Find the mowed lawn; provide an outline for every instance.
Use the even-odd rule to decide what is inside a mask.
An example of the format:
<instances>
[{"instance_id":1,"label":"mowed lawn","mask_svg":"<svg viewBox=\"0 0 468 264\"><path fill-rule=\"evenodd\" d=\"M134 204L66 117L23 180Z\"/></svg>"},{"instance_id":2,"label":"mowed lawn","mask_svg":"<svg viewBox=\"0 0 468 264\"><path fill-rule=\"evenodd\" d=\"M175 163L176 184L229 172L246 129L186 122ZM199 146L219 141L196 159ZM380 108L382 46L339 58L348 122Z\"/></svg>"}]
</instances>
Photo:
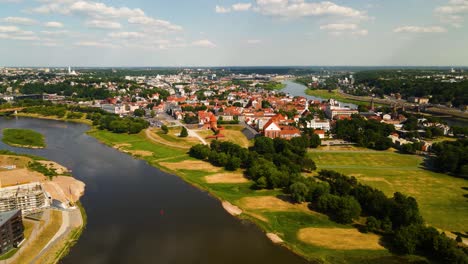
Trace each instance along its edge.
<instances>
[{"instance_id":1,"label":"mowed lawn","mask_svg":"<svg viewBox=\"0 0 468 264\"><path fill-rule=\"evenodd\" d=\"M392 152L381 152L364 150L360 152L326 151L314 150L309 153L310 157L316 162L318 169L334 170L344 174L358 178L362 183L367 184L381 190L391 197L397 191L416 198L423 216L427 223L437 228L448 231L458 231L463 232L468 230L468 199L464 196L468 191L461 189L468 186L468 181L427 170L422 167L423 158L415 155L405 155Z\"/></svg>"},{"instance_id":2,"label":"mowed lawn","mask_svg":"<svg viewBox=\"0 0 468 264\"><path fill-rule=\"evenodd\" d=\"M225 128L219 132L223 135L225 136L218 139L220 141L229 141L239 145L246 148L251 146L253 145L253 141L249 141L246 136L242 133L243 128L245 127L238 125L223 125L221 126ZM210 136L214 136L214 132L210 130L197 130L197 132L201 137L205 138ZM211 142L215 139L207 139L207 142Z\"/></svg>"}]
</instances>

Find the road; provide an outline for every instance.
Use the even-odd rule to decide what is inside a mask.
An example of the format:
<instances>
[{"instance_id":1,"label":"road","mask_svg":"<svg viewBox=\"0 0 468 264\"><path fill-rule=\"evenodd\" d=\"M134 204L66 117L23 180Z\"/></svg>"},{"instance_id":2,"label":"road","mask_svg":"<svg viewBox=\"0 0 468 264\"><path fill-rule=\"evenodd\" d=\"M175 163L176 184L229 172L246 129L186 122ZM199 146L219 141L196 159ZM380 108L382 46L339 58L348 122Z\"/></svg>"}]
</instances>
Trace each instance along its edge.
<instances>
[{"instance_id":1,"label":"road","mask_svg":"<svg viewBox=\"0 0 468 264\"><path fill-rule=\"evenodd\" d=\"M180 122L180 120L177 120L172 117L166 113L161 113L157 115L160 117L161 117L167 121L168 122L177 124L175 126L185 127L187 129L189 136L197 138L202 144L207 145L209 145L208 144L205 139L204 139L193 130L189 129L186 125Z\"/></svg>"}]
</instances>

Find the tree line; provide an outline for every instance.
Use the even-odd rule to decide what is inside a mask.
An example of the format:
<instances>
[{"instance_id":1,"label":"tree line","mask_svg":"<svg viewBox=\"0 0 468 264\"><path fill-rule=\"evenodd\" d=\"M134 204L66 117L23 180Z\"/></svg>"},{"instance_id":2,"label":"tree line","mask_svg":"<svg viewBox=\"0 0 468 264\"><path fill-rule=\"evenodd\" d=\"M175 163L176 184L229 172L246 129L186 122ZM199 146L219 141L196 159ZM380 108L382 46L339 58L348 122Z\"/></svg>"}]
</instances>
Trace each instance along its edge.
<instances>
[{"instance_id":1,"label":"tree line","mask_svg":"<svg viewBox=\"0 0 468 264\"><path fill-rule=\"evenodd\" d=\"M139 118L125 117L120 117L117 115L109 113L99 108L64 105L57 104L57 105L48 104L46 105L40 105L27 107L22 110L25 113L32 113L47 116L55 116L60 118L77 119L81 119L86 113L86 119L91 120L98 129L104 130L108 130L115 133L123 133L136 134L149 126L149 123L143 119Z\"/></svg>"},{"instance_id":2,"label":"tree line","mask_svg":"<svg viewBox=\"0 0 468 264\"><path fill-rule=\"evenodd\" d=\"M360 84L377 88L371 91L378 95L383 96L384 94L399 93L406 98L413 96L418 97L430 97L430 102L436 104L441 104L450 102L455 106L468 105L468 95L466 92L468 89L468 81L454 82L456 83L446 82L442 82L442 80L438 80L423 78L415 78L419 75L424 74L421 72L408 72L386 71L365 71L355 74L355 84L360 86ZM425 75L433 74L434 72L430 73L425 73Z\"/></svg>"},{"instance_id":3,"label":"tree line","mask_svg":"<svg viewBox=\"0 0 468 264\"><path fill-rule=\"evenodd\" d=\"M318 177L323 183L327 183L329 187L321 187L321 197L309 192L307 197L311 203L312 207L329 215L334 220L341 223L349 223L361 216L367 216L364 232L373 232L383 235L392 251L402 254L419 254L436 259L444 263L468 263L468 252L465 247L459 248L456 242L434 228L425 225L418 206L416 199L397 192L390 199L381 191L360 183L353 177L349 177L333 171L321 171Z\"/></svg>"},{"instance_id":4,"label":"tree line","mask_svg":"<svg viewBox=\"0 0 468 264\"><path fill-rule=\"evenodd\" d=\"M445 141L433 144L431 151L436 155L432 159L432 165L436 171L448 173L466 178L468 178L468 139L459 139L456 141Z\"/></svg>"},{"instance_id":5,"label":"tree line","mask_svg":"<svg viewBox=\"0 0 468 264\"><path fill-rule=\"evenodd\" d=\"M386 150L392 146L392 141L388 136L395 131L394 126L373 120L367 120L357 115L353 115L350 120L338 120L332 130L336 137L342 139L349 141L354 142L359 146L379 150Z\"/></svg>"}]
</instances>

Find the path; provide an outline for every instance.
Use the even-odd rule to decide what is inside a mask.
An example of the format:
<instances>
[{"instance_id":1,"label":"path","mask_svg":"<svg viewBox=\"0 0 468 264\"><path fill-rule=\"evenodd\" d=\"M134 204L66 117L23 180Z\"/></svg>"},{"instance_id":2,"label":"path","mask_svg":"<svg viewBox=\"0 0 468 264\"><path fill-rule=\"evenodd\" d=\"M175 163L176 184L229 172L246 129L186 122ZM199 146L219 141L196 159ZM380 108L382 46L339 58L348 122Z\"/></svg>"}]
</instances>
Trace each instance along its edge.
<instances>
[{"instance_id":1,"label":"path","mask_svg":"<svg viewBox=\"0 0 468 264\"><path fill-rule=\"evenodd\" d=\"M185 147L178 145L173 144L166 141L163 141L152 135L150 129L146 129L145 132L146 137L150 140L155 142L161 144L171 147L182 149L189 149L189 147Z\"/></svg>"},{"instance_id":2,"label":"path","mask_svg":"<svg viewBox=\"0 0 468 264\"><path fill-rule=\"evenodd\" d=\"M41 234L43 229L47 224L50 219L50 210L45 210L42 216L41 221L39 222L35 222L35 221L33 230L30 235L23 243L16 253L10 258L2 261L1 263L8 264L17 262L16 261L16 260L22 253L25 250L29 247L31 243L35 241L37 237ZM42 226L40 222L43 222L45 223ZM29 220L27 221L31 221L33 220Z\"/></svg>"}]
</instances>

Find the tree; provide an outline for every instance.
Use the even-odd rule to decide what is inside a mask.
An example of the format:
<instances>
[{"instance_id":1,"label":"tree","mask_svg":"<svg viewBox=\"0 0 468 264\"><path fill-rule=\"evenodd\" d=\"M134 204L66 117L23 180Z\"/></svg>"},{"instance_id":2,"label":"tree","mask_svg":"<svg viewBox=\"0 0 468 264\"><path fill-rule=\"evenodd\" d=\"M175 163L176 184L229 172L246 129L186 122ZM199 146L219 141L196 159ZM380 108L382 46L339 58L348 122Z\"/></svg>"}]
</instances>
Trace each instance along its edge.
<instances>
[{"instance_id":1,"label":"tree","mask_svg":"<svg viewBox=\"0 0 468 264\"><path fill-rule=\"evenodd\" d=\"M210 154L210 148L207 146L202 144L198 144L194 146L189 150L189 155L192 157L203 160L207 158Z\"/></svg>"},{"instance_id":2,"label":"tree","mask_svg":"<svg viewBox=\"0 0 468 264\"><path fill-rule=\"evenodd\" d=\"M152 110L150 111L150 115L153 119L155 116L156 115L154 110Z\"/></svg>"},{"instance_id":3,"label":"tree","mask_svg":"<svg viewBox=\"0 0 468 264\"><path fill-rule=\"evenodd\" d=\"M255 144L254 142L253 150L260 154L264 154L268 153L273 154L275 151L275 147L272 139L271 139L267 137L259 137L255 139Z\"/></svg>"},{"instance_id":4,"label":"tree","mask_svg":"<svg viewBox=\"0 0 468 264\"><path fill-rule=\"evenodd\" d=\"M188 132L186 128L184 127L182 127L179 137L188 137Z\"/></svg>"},{"instance_id":5,"label":"tree","mask_svg":"<svg viewBox=\"0 0 468 264\"><path fill-rule=\"evenodd\" d=\"M169 130L167 126L166 125L162 125L161 128L161 129L164 134L168 134Z\"/></svg>"},{"instance_id":6,"label":"tree","mask_svg":"<svg viewBox=\"0 0 468 264\"><path fill-rule=\"evenodd\" d=\"M237 157L230 157L227 162L225 166L225 169L230 171L234 171L240 168L241 163L241 159Z\"/></svg>"},{"instance_id":7,"label":"tree","mask_svg":"<svg viewBox=\"0 0 468 264\"><path fill-rule=\"evenodd\" d=\"M293 184L292 184L289 189L290 189L291 195L295 202L301 203L304 202L309 191L308 187L305 184L301 182L297 182Z\"/></svg>"},{"instance_id":8,"label":"tree","mask_svg":"<svg viewBox=\"0 0 468 264\"><path fill-rule=\"evenodd\" d=\"M138 117L141 117L145 115L145 110L143 109L137 109L134 111L134 115Z\"/></svg>"},{"instance_id":9,"label":"tree","mask_svg":"<svg viewBox=\"0 0 468 264\"><path fill-rule=\"evenodd\" d=\"M319 136L320 135L315 134L312 134L310 138L310 142L309 147L312 148L316 148L320 146L321 144L321 140Z\"/></svg>"}]
</instances>

